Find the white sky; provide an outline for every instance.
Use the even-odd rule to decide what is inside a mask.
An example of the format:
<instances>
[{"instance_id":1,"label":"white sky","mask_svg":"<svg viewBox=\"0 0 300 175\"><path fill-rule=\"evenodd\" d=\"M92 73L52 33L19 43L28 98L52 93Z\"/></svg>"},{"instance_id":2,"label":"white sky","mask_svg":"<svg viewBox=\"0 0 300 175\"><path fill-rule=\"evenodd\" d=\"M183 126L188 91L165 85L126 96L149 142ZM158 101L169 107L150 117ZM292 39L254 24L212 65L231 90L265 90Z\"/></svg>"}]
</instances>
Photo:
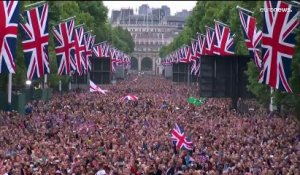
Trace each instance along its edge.
<instances>
[{"instance_id":1,"label":"white sky","mask_svg":"<svg viewBox=\"0 0 300 175\"><path fill-rule=\"evenodd\" d=\"M109 12L108 13L108 17L112 16L111 15L111 11L114 10L119 10L122 8L132 8L134 9L134 13L136 13L136 8L138 11L139 6L140 6L143 4L148 4L150 8L159 8L163 5L165 5L169 7L171 12L171 15L173 15L177 12L181 11L184 9L191 11L195 6L197 2L198 1L103 1L104 5L108 8Z\"/></svg>"}]
</instances>

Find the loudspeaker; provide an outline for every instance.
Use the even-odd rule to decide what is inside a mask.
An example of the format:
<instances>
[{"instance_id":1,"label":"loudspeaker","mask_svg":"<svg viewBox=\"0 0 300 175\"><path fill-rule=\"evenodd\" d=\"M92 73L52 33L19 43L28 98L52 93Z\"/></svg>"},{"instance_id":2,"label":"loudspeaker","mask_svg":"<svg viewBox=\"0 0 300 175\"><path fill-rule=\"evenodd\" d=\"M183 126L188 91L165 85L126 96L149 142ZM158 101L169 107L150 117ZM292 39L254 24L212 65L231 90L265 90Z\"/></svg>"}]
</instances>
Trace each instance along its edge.
<instances>
[{"instance_id":1,"label":"loudspeaker","mask_svg":"<svg viewBox=\"0 0 300 175\"><path fill-rule=\"evenodd\" d=\"M199 88L200 96L205 97L229 98L236 99L239 97L246 98L250 98L254 96L247 90L248 79L245 73L244 73L247 68L247 64L251 59L247 56L235 56L237 55L229 56L220 56L214 55L212 56L205 56L201 57L201 62L200 77L199 82L200 86Z\"/></svg>"},{"instance_id":2,"label":"loudspeaker","mask_svg":"<svg viewBox=\"0 0 300 175\"><path fill-rule=\"evenodd\" d=\"M178 64L173 64L173 77L172 75L173 82L178 82L182 83L187 82L188 75L189 71L188 73L189 64L183 63L176 63Z\"/></svg>"},{"instance_id":3,"label":"loudspeaker","mask_svg":"<svg viewBox=\"0 0 300 175\"><path fill-rule=\"evenodd\" d=\"M90 79L96 84L110 84L111 78L111 62L110 58L100 58L92 57L91 61L90 59L92 65L92 69L90 73Z\"/></svg>"}]
</instances>

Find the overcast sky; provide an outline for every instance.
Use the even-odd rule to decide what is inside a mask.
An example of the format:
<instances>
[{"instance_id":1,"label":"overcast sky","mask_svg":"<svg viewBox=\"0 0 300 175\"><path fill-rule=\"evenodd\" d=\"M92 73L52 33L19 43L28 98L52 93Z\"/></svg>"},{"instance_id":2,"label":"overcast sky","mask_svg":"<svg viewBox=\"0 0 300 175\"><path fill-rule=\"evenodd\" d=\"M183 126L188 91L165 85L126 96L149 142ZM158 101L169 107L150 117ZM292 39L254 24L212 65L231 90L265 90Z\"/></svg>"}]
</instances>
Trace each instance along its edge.
<instances>
[{"instance_id":1,"label":"overcast sky","mask_svg":"<svg viewBox=\"0 0 300 175\"><path fill-rule=\"evenodd\" d=\"M197 1L103 1L104 4L109 10L108 16L110 17L111 15L111 11L114 10L119 10L122 8L129 8L129 7L134 9L134 13L136 13L136 8L138 11L139 6L140 6L143 4L148 4L150 8L158 8L162 6L163 5L168 5L166 6L170 7L171 13L171 15L173 15L177 12L181 11L184 9L188 10L192 10L194 6L195 6Z\"/></svg>"}]
</instances>

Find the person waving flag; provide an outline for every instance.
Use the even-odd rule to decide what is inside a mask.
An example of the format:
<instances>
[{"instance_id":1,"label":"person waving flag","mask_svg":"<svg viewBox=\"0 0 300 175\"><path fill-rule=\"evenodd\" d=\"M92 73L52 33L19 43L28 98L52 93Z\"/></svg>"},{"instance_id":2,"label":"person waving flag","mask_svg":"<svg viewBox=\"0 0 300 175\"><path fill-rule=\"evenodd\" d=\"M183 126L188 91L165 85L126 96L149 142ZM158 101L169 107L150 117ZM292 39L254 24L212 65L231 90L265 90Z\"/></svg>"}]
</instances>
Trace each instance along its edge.
<instances>
[{"instance_id":1,"label":"person waving flag","mask_svg":"<svg viewBox=\"0 0 300 175\"><path fill-rule=\"evenodd\" d=\"M176 122L174 130L173 128L171 132L171 136L172 134L171 138L174 145L176 145L176 147L180 149L193 150L193 143L190 141L188 139L184 132L183 128L181 128Z\"/></svg>"},{"instance_id":2,"label":"person waving flag","mask_svg":"<svg viewBox=\"0 0 300 175\"><path fill-rule=\"evenodd\" d=\"M93 82L90 80L90 92L100 92L105 95L107 94L105 93L109 91L108 90L104 90L102 89Z\"/></svg>"}]
</instances>

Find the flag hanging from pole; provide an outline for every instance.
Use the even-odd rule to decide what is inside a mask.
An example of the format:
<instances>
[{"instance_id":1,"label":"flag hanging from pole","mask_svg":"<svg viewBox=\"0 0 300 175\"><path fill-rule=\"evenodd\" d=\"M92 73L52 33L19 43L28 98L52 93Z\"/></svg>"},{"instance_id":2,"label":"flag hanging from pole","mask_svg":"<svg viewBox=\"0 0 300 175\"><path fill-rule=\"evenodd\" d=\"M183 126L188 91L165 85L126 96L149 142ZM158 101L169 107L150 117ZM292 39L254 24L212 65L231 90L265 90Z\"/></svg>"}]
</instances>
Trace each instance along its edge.
<instances>
[{"instance_id":1,"label":"flag hanging from pole","mask_svg":"<svg viewBox=\"0 0 300 175\"><path fill-rule=\"evenodd\" d=\"M93 53L92 50L94 44L95 36L96 35L92 36L90 32L86 32L84 35L85 47L85 53L86 57L85 62L85 73L89 72L91 69L91 65L90 58L91 58Z\"/></svg>"},{"instance_id":2,"label":"flag hanging from pole","mask_svg":"<svg viewBox=\"0 0 300 175\"><path fill-rule=\"evenodd\" d=\"M43 4L24 12L25 23L20 23L21 27L21 32L23 40L22 41L23 50L27 69L27 78L31 80L34 78L39 78L45 75L50 73L50 67L48 53L48 43L49 39L48 26L48 3Z\"/></svg>"},{"instance_id":3,"label":"flag hanging from pole","mask_svg":"<svg viewBox=\"0 0 300 175\"><path fill-rule=\"evenodd\" d=\"M61 22L61 23L53 27L53 31L55 44L55 50L57 59L58 71L58 75L71 75L71 72L76 70L76 63L74 59L75 55L74 34L74 26L75 22L73 18L70 20L65 22Z\"/></svg>"},{"instance_id":4,"label":"flag hanging from pole","mask_svg":"<svg viewBox=\"0 0 300 175\"><path fill-rule=\"evenodd\" d=\"M214 46L215 34L215 30L210 27L207 27L206 25L206 33L205 37L206 35L205 42L206 40L205 45L205 51L206 55L213 55L214 51Z\"/></svg>"},{"instance_id":5,"label":"flag hanging from pole","mask_svg":"<svg viewBox=\"0 0 300 175\"><path fill-rule=\"evenodd\" d=\"M217 55L233 55L234 53L235 46L234 45L234 40L231 34L230 33L230 28L217 21L215 21L215 42L214 49L213 53Z\"/></svg>"},{"instance_id":6,"label":"flag hanging from pole","mask_svg":"<svg viewBox=\"0 0 300 175\"><path fill-rule=\"evenodd\" d=\"M172 133L171 139L174 145L176 145L177 148L182 149L193 150L193 143L190 141L188 139L184 132L183 128L181 128L176 122L175 127L176 128L172 129L171 135Z\"/></svg>"},{"instance_id":7,"label":"flag hanging from pole","mask_svg":"<svg viewBox=\"0 0 300 175\"><path fill-rule=\"evenodd\" d=\"M102 89L93 82L90 80L90 92L100 92L105 95L107 95L105 94L109 91L108 90L104 90Z\"/></svg>"},{"instance_id":8,"label":"flag hanging from pole","mask_svg":"<svg viewBox=\"0 0 300 175\"><path fill-rule=\"evenodd\" d=\"M247 13L247 11L240 9L239 10L239 15L241 23L242 29L242 31L247 48L249 52L250 57L252 58L257 68L260 69L262 64L260 48L260 44L262 36L262 31L257 29L256 24L256 19L252 16Z\"/></svg>"},{"instance_id":9,"label":"flag hanging from pole","mask_svg":"<svg viewBox=\"0 0 300 175\"><path fill-rule=\"evenodd\" d=\"M287 92L291 93L293 91L289 85L288 80L291 74L291 70L292 60L294 53L294 49L296 41L295 38L295 33L292 31L299 25L299 21L297 18L299 15L299 9L285 2L281 1L270 1L268 0L264 2L264 9L287 9L280 11L265 11L264 14L263 26L262 43L262 50L263 60L262 67L259 78L260 83L269 85L271 87Z\"/></svg>"},{"instance_id":10,"label":"flag hanging from pole","mask_svg":"<svg viewBox=\"0 0 300 175\"><path fill-rule=\"evenodd\" d=\"M0 30L1 28L0 37L0 73L15 73L16 69L15 59L16 57L16 45L18 28L19 14L19 2L17 1L11 1L5 0L0 2Z\"/></svg>"},{"instance_id":11,"label":"flag hanging from pole","mask_svg":"<svg viewBox=\"0 0 300 175\"><path fill-rule=\"evenodd\" d=\"M74 29L75 31L75 53L76 69L79 75L81 75L83 74L85 69L86 69L85 64L86 55L85 54L85 44L83 36L84 34L84 30L82 24Z\"/></svg>"}]
</instances>

